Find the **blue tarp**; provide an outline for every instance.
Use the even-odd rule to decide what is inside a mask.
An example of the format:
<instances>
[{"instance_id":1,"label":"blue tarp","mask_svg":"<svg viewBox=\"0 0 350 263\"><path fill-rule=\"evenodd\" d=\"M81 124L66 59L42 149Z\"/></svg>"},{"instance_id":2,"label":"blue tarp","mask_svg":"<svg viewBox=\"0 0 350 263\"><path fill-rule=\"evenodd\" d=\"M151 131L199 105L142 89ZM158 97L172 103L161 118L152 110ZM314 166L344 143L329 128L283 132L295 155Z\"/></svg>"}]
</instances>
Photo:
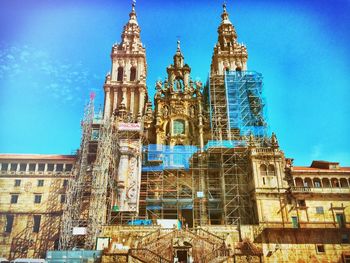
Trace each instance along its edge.
<instances>
[{"instance_id":1,"label":"blue tarp","mask_svg":"<svg viewBox=\"0 0 350 263\"><path fill-rule=\"evenodd\" d=\"M85 263L100 262L102 251L94 250L67 250L63 251L47 251L46 260L49 263Z\"/></svg>"},{"instance_id":2,"label":"blue tarp","mask_svg":"<svg viewBox=\"0 0 350 263\"><path fill-rule=\"evenodd\" d=\"M197 152L199 148L197 146L187 145L178 145L174 146L154 144L143 146L143 151L144 155L143 162L142 171L161 171L165 169L188 169L190 165L190 160L193 154Z\"/></svg>"}]
</instances>

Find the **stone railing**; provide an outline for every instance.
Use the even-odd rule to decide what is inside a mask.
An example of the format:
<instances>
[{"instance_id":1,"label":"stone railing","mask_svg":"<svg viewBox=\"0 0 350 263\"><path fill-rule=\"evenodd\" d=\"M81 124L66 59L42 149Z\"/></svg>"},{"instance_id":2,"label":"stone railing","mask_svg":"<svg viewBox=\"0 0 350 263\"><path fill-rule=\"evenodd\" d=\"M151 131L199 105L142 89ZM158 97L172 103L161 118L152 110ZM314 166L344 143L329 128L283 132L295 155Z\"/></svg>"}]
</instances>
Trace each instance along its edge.
<instances>
[{"instance_id":1,"label":"stone railing","mask_svg":"<svg viewBox=\"0 0 350 263\"><path fill-rule=\"evenodd\" d=\"M217 249L206 255L203 255L203 257L202 262L215 263L225 262L228 258L230 255L230 249L223 247L221 247Z\"/></svg>"},{"instance_id":2,"label":"stone railing","mask_svg":"<svg viewBox=\"0 0 350 263\"><path fill-rule=\"evenodd\" d=\"M70 176L72 175L72 171L0 171L0 176L7 176L11 177L12 176L20 176L18 177L25 176L63 176L65 177Z\"/></svg>"},{"instance_id":3,"label":"stone railing","mask_svg":"<svg viewBox=\"0 0 350 263\"><path fill-rule=\"evenodd\" d=\"M323 193L321 194L328 193L333 193L337 194L350 193L350 188L343 188L337 187L333 188L327 187L306 187L296 186L292 186L291 189L292 192L299 193L305 193L309 192L316 193Z\"/></svg>"},{"instance_id":4,"label":"stone railing","mask_svg":"<svg viewBox=\"0 0 350 263\"><path fill-rule=\"evenodd\" d=\"M268 222L260 223L258 227L257 225L255 230L254 228L254 235L263 232L264 229L279 228L285 228L289 229L294 228L294 229L303 228L324 228L324 229L328 228L337 229L341 229L338 223L336 222L325 222L319 221L321 222L298 222L298 227L297 227L291 222L284 222L286 223L278 222ZM343 228L350 228L350 223L345 223Z\"/></svg>"},{"instance_id":5,"label":"stone railing","mask_svg":"<svg viewBox=\"0 0 350 263\"><path fill-rule=\"evenodd\" d=\"M165 258L150 250L146 248L137 248L133 249L129 249L129 253L133 258L137 259L142 262L157 262L172 263L172 261Z\"/></svg>"}]
</instances>

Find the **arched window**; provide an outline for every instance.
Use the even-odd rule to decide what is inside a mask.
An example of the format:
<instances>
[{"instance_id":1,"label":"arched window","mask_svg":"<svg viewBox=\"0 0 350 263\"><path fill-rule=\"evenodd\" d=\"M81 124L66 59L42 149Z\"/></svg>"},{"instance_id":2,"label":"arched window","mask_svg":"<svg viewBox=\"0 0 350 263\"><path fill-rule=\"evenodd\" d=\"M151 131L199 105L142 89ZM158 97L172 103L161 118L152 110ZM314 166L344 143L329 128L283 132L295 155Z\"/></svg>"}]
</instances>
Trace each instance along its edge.
<instances>
[{"instance_id":1,"label":"arched window","mask_svg":"<svg viewBox=\"0 0 350 263\"><path fill-rule=\"evenodd\" d=\"M303 187L304 185L303 186L303 181L300 177L296 177L298 178L295 178L295 186L298 187Z\"/></svg>"},{"instance_id":2,"label":"arched window","mask_svg":"<svg viewBox=\"0 0 350 263\"><path fill-rule=\"evenodd\" d=\"M333 178L332 177L331 182L333 188L339 187L339 182L337 178Z\"/></svg>"},{"instance_id":3,"label":"arched window","mask_svg":"<svg viewBox=\"0 0 350 263\"><path fill-rule=\"evenodd\" d=\"M345 178L341 178L340 181L340 187L343 188L348 188L348 183L346 179Z\"/></svg>"},{"instance_id":4,"label":"arched window","mask_svg":"<svg viewBox=\"0 0 350 263\"><path fill-rule=\"evenodd\" d=\"M332 187L331 186L330 181L328 178L324 178L323 177L322 182L323 187L328 188Z\"/></svg>"},{"instance_id":5,"label":"arched window","mask_svg":"<svg viewBox=\"0 0 350 263\"><path fill-rule=\"evenodd\" d=\"M173 125L173 133L174 135L178 135L185 134L185 124L183 120L174 120Z\"/></svg>"},{"instance_id":6,"label":"arched window","mask_svg":"<svg viewBox=\"0 0 350 263\"><path fill-rule=\"evenodd\" d=\"M270 164L269 163L268 168L267 174L270 176L274 176L275 174L275 169L274 165Z\"/></svg>"},{"instance_id":7,"label":"arched window","mask_svg":"<svg viewBox=\"0 0 350 263\"><path fill-rule=\"evenodd\" d=\"M117 81L123 81L123 67L118 67Z\"/></svg>"},{"instance_id":8,"label":"arched window","mask_svg":"<svg viewBox=\"0 0 350 263\"><path fill-rule=\"evenodd\" d=\"M130 81L135 81L136 79L136 67L131 67L130 72Z\"/></svg>"},{"instance_id":9,"label":"arched window","mask_svg":"<svg viewBox=\"0 0 350 263\"><path fill-rule=\"evenodd\" d=\"M314 178L313 180L313 184L315 188L321 188L321 180L318 178Z\"/></svg>"},{"instance_id":10,"label":"arched window","mask_svg":"<svg viewBox=\"0 0 350 263\"><path fill-rule=\"evenodd\" d=\"M262 176L266 176L267 174L267 168L265 164L261 164L263 165L260 165L260 173Z\"/></svg>"},{"instance_id":11,"label":"arched window","mask_svg":"<svg viewBox=\"0 0 350 263\"><path fill-rule=\"evenodd\" d=\"M305 178L304 179L304 187L313 187L313 184L311 178L307 178L309 177Z\"/></svg>"}]
</instances>

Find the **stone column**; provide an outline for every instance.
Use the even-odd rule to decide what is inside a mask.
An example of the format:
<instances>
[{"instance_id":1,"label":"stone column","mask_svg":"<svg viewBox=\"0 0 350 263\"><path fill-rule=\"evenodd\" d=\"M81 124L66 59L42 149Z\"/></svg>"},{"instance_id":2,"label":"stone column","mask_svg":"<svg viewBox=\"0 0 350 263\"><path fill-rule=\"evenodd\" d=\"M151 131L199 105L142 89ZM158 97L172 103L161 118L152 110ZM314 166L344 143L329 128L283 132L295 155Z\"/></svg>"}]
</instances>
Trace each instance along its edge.
<instances>
[{"instance_id":1,"label":"stone column","mask_svg":"<svg viewBox=\"0 0 350 263\"><path fill-rule=\"evenodd\" d=\"M119 210L123 210L125 205L126 197L125 185L127 177L128 169L128 164L129 158L127 154L123 153L121 153L118 169L117 188L117 195L119 200L118 201L117 205L119 206Z\"/></svg>"},{"instance_id":2,"label":"stone column","mask_svg":"<svg viewBox=\"0 0 350 263\"><path fill-rule=\"evenodd\" d=\"M122 101L124 104L127 110L127 91L126 87L123 87L122 90Z\"/></svg>"},{"instance_id":3,"label":"stone column","mask_svg":"<svg viewBox=\"0 0 350 263\"><path fill-rule=\"evenodd\" d=\"M144 105L145 95L145 89L144 87L140 87L139 90L139 115L142 116L143 114Z\"/></svg>"},{"instance_id":4,"label":"stone column","mask_svg":"<svg viewBox=\"0 0 350 263\"><path fill-rule=\"evenodd\" d=\"M118 107L118 90L115 90L114 93L113 109L113 113Z\"/></svg>"},{"instance_id":5,"label":"stone column","mask_svg":"<svg viewBox=\"0 0 350 263\"><path fill-rule=\"evenodd\" d=\"M105 92L105 102L104 117L106 119L110 117L110 91L108 87Z\"/></svg>"},{"instance_id":6,"label":"stone column","mask_svg":"<svg viewBox=\"0 0 350 263\"><path fill-rule=\"evenodd\" d=\"M134 87L130 88L130 112L132 115L133 117L134 109L134 88L132 88Z\"/></svg>"}]
</instances>

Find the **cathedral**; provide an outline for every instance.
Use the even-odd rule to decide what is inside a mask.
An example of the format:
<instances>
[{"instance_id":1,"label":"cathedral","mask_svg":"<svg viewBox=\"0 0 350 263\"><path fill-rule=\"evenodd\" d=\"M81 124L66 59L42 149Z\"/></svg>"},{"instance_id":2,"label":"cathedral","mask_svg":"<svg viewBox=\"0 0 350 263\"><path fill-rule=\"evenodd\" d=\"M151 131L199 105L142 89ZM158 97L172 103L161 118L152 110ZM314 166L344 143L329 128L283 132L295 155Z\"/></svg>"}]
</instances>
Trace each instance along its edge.
<instances>
[{"instance_id":1,"label":"cathedral","mask_svg":"<svg viewBox=\"0 0 350 263\"><path fill-rule=\"evenodd\" d=\"M212 55L209 78L206 84L191 78L191 66L187 64L179 40L174 48L173 59L165 70L168 77L156 82L154 98L150 98L146 84L147 74L146 48L141 40L141 30L133 2L129 18L121 33L121 41L113 45L111 51L111 71L105 76L103 112L95 113L93 94L85 108L81 145L76 155L12 155L0 154L1 224L0 256L10 259L23 258L45 258L49 262L72 262L78 260L109 262L324 262L350 262L350 167L342 167L339 163L315 160L309 167L293 166L293 159L286 157L280 148L276 134L268 134L264 100L262 96L262 74L247 68L248 51L245 45L239 43L235 27L231 22L225 3L218 21L217 39Z\"/></svg>"}]
</instances>

